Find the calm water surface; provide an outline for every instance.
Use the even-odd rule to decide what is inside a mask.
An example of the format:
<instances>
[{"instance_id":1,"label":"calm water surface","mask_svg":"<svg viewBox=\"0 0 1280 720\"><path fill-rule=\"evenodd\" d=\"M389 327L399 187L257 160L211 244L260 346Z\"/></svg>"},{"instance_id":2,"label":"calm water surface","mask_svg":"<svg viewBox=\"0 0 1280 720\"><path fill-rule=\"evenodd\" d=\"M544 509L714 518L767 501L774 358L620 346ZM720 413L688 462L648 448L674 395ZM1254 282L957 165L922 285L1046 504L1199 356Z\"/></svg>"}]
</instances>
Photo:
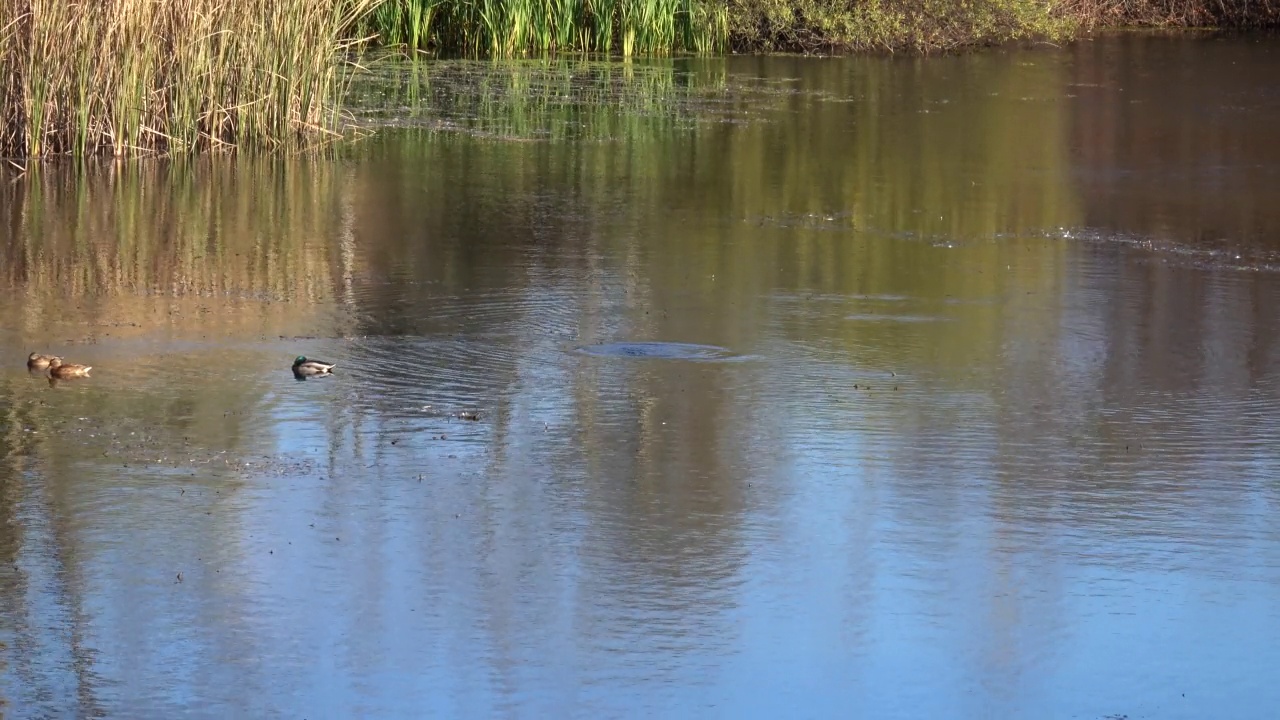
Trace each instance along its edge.
<instances>
[{"instance_id":1,"label":"calm water surface","mask_svg":"<svg viewBox=\"0 0 1280 720\"><path fill-rule=\"evenodd\" d=\"M753 58L605 65L573 61L385 67L356 90L363 120L380 132L333 160L214 160L94 169L81 178L52 164L0 181L0 710L4 718L814 717L921 718L1270 718L1280 701L1280 421L1280 47L1272 40L1123 38L1085 42L1064 50L996 51L929 60ZM94 365L91 379L52 384L22 366L31 349ZM287 366L299 353L339 363L336 376L296 382Z\"/></svg>"}]
</instances>

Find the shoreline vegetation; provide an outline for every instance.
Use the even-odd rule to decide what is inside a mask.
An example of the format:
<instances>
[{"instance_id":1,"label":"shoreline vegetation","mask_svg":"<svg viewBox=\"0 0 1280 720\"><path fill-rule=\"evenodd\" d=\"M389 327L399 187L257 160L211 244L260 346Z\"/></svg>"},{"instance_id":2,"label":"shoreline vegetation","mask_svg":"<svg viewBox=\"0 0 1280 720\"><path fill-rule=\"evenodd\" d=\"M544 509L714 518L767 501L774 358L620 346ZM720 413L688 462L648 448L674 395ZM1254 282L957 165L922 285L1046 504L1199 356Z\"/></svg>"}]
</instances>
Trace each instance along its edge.
<instances>
[{"instance_id":1,"label":"shoreline vegetation","mask_svg":"<svg viewBox=\"0 0 1280 720\"><path fill-rule=\"evenodd\" d=\"M385 0L359 24L363 35L376 36L381 44L444 53L504 57L560 51L622 55L737 52L857 53L862 52L940 52L964 47L1030 40L1062 42L1093 30L1129 28L1259 28L1280 26L1280 0L935 0Z\"/></svg>"},{"instance_id":2,"label":"shoreline vegetation","mask_svg":"<svg viewBox=\"0 0 1280 720\"><path fill-rule=\"evenodd\" d=\"M38 0L0 0L0 157L176 155L231 148L280 149L325 142L342 135L341 100L352 67L342 59L342 50L360 42L350 33L379 0L105 0L101 2L53 2Z\"/></svg>"},{"instance_id":3,"label":"shoreline vegetation","mask_svg":"<svg viewBox=\"0 0 1280 720\"><path fill-rule=\"evenodd\" d=\"M110 0L95 3L0 0L0 158L13 158L176 155L225 150L281 150L321 146L339 138L350 128L341 107L361 51L370 44L435 53L503 58L556 52L595 53L617 56L759 52L849 53L864 52L928 52L1025 40L1063 41L1090 30L1127 26L1255 28L1280 25L1280 0L963 0L168 0Z\"/></svg>"}]
</instances>

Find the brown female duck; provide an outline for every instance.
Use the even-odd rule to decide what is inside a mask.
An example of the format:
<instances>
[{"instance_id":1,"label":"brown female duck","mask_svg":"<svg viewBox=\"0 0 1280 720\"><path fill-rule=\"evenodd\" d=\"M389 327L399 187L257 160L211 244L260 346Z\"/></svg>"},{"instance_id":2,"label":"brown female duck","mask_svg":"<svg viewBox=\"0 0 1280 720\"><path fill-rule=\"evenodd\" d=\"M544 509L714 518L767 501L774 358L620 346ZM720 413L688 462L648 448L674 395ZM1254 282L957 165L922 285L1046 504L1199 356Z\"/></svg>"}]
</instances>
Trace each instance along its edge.
<instances>
[{"instance_id":1,"label":"brown female duck","mask_svg":"<svg viewBox=\"0 0 1280 720\"><path fill-rule=\"evenodd\" d=\"M49 368L49 372L52 377L61 379L77 377L84 377L88 376L92 366L88 366L79 364L65 364L60 357L54 357L50 359Z\"/></svg>"},{"instance_id":2,"label":"brown female duck","mask_svg":"<svg viewBox=\"0 0 1280 720\"><path fill-rule=\"evenodd\" d=\"M55 359L61 361L61 357L50 355L46 355L33 352L28 357L27 365L29 369L42 370L48 368L51 362Z\"/></svg>"}]
</instances>

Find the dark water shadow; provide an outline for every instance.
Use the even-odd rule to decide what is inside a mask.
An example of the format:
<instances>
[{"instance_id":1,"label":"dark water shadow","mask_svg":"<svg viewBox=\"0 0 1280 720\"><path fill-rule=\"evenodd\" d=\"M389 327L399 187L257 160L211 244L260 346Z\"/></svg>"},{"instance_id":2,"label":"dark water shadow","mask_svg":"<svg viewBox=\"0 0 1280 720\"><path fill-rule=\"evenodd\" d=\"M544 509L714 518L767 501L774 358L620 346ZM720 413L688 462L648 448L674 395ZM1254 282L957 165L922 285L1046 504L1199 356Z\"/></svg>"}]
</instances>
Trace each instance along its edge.
<instances>
[{"instance_id":1,"label":"dark water shadow","mask_svg":"<svg viewBox=\"0 0 1280 720\"><path fill-rule=\"evenodd\" d=\"M576 347L575 351L582 354L600 357L643 359L678 360L707 362L724 361L738 361L744 358L727 349L718 346L686 343L650 341L618 342Z\"/></svg>"}]
</instances>

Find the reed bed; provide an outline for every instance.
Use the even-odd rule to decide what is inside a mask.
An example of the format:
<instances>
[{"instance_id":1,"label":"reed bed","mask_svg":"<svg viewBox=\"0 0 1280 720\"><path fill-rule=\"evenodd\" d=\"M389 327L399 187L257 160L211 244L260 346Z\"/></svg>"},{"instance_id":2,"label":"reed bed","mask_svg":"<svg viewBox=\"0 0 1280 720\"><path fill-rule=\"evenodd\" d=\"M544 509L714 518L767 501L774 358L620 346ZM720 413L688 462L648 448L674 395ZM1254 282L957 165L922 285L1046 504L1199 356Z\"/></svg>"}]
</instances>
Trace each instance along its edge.
<instances>
[{"instance_id":1,"label":"reed bed","mask_svg":"<svg viewBox=\"0 0 1280 720\"><path fill-rule=\"evenodd\" d=\"M645 54L660 55L681 52L711 53L728 49L729 13L724 3L713 0L385 0L367 17L362 30L385 44L493 57L510 57L524 54L562 51L607 53L628 56Z\"/></svg>"},{"instance_id":2,"label":"reed bed","mask_svg":"<svg viewBox=\"0 0 1280 720\"><path fill-rule=\"evenodd\" d=\"M0 0L0 155L11 157L174 154L234 148L270 149L324 141L341 132L340 102L350 68L343 51L361 43L353 33L360 19L382 0Z\"/></svg>"},{"instance_id":3,"label":"reed bed","mask_svg":"<svg viewBox=\"0 0 1280 720\"><path fill-rule=\"evenodd\" d=\"M1065 41L1089 29L1127 26L1256 28L1280 26L1280 0L384 0L363 28L385 44L455 53L501 57L560 51L596 52L627 56L693 53L793 51L823 53L920 51L945 51L967 46L1033 39Z\"/></svg>"}]
</instances>

